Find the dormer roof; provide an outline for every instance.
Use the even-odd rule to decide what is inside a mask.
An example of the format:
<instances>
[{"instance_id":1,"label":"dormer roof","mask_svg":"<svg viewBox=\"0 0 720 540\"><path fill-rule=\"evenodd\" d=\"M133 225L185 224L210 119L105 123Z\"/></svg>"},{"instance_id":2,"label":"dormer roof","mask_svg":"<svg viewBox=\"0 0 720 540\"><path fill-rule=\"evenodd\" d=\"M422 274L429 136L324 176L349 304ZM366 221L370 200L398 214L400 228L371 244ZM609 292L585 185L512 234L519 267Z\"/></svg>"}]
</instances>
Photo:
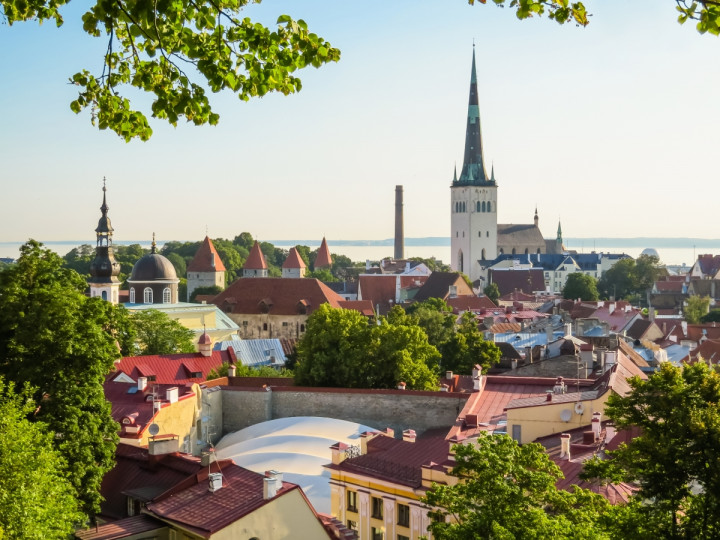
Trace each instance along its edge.
<instances>
[{"instance_id":1,"label":"dormer roof","mask_svg":"<svg viewBox=\"0 0 720 540\"><path fill-rule=\"evenodd\" d=\"M306 265L296 248L297 247L292 247L289 251L288 256L284 262L282 266L283 269L301 269L306 268Z\"/></svg>"}]
</instances>

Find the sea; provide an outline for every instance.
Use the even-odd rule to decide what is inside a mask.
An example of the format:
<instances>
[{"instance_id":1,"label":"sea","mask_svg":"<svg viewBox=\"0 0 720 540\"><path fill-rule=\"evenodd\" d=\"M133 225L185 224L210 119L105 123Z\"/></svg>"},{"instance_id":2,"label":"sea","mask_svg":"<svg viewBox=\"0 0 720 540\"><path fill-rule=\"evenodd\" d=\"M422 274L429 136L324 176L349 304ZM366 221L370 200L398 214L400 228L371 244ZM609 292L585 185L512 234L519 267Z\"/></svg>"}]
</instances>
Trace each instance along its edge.
<instances>
[{"instance_id":1,"label":"sea","mask_svg":"<svg viewBox=\"0 0 720 540\"><path fill-rule=\"evenodd\" d=\"M564 242L567 249L582 253L624 253L636 259L647 248L655 249L663 264L677 266L691 266L700 254L720 255L720 240L693 238L649 238L567 238ZM356 262L375 261L392 256L394 251L392 239L376 240L329 240L328 243L331 253L344 255ZM435 258L445 264L450 264L450 238L433 237L431 238L406 238L405 243L405 257ZM94 240L76 240L74 241L48 241L43 244L62 256L81 244L94 245ZM19 248L24 242L0 242L0 258L16 259L19 255ZM317 248L321 242L315 240L267 240L278 247L287 248L297 245L306 245L313 249ZM116 241L116 244L139 244L145 248L150 249L150 241ZM163 241L157 241L158 245L162 246Z\"/></svg>"}]
</instances>

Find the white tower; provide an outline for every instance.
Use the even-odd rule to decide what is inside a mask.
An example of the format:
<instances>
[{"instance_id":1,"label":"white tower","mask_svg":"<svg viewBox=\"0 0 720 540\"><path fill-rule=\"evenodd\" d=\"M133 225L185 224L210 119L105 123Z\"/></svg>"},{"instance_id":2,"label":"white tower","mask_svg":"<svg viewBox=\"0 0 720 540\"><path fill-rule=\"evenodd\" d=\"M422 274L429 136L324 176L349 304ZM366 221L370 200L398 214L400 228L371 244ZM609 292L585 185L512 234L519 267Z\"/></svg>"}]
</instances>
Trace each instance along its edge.
<instances>
[{"instance_id":1,"label":"white tower","mask_svg":"<svg viewBox=\"0 0 720 540\"><path fill-rule=\"evenodd\" d=\"M459 179L455 170L451 190L451 269L467 274L473 282L481 276L480 261L496 259L497 255L497 188L493 169L488 179L483 156L475 61L475 54L473 49L471 78L464 159L463 167Z\"/></svg>"}]
</instances>

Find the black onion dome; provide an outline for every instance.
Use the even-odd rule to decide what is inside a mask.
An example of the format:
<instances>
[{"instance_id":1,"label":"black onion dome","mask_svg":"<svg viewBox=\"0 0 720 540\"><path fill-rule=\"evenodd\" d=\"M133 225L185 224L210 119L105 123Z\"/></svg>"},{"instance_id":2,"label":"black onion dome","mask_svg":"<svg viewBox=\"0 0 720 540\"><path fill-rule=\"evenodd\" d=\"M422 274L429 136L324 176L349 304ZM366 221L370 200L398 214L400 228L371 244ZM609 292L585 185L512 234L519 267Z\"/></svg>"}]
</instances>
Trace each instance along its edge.
<instances>
[{"instance_id":1,"label":"black onion dome","mask_svg":"<svg viewBox=\"0 0 720 540\"><path fill-rule=\"evenodd\" d=\"M175 269L171 262L165 257L157 253L151 253L144 256L134 265L129 281L145 282L163 280L178 280Z\"/></svg>"}]
</instances>

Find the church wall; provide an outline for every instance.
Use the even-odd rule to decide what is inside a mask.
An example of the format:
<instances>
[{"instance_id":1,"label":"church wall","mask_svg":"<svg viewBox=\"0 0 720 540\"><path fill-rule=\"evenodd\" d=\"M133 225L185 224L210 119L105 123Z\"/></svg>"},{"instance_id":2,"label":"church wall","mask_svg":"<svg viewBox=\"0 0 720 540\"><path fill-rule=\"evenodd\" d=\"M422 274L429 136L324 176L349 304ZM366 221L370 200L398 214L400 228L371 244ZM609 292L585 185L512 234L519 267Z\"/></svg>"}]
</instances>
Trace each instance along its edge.
<instances>
[{"instance_id":1,"label":"church wall","mask_svg":"<svg viewBox=\"0 0 720 540\"><path fill-rule=\"evenodd\" d=\"M225 288L225 279L224 272L187 272L187 301L189 301L190 296L194 290L200 287L208 287L217 286L221 288Z\"/></svg>"},{"instance_id":2,"label":"church wall","mask_svg":"<svg viewBox=\"0 0 720 540\"><path fill-rule=\"evenodd\" d=\"M491 260L497 257L497 188L493 186L456 186L451 188L451 267L466 274L474 281L482 276L482 270L480 265L477 261L483 259L483 251L485 260ZM490 211L482 212L477 210L478 203L490 205ZM458 203L462 206L460 211L455 211ZM460 252L462 252L462 269L460 265Z\"/></svg>"}]
</instances>

